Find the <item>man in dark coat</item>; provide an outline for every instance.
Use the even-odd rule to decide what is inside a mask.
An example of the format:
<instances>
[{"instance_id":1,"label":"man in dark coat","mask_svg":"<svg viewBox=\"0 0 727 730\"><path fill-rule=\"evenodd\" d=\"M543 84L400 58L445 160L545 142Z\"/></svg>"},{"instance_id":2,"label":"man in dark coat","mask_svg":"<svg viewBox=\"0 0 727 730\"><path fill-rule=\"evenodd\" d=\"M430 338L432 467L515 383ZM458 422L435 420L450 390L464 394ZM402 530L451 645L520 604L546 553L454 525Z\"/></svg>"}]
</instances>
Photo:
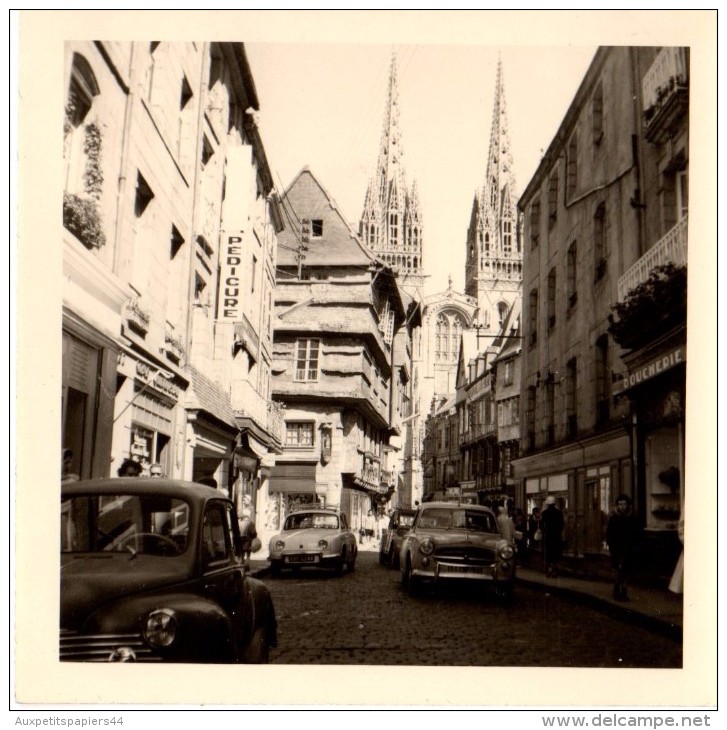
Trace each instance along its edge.
<instances>
[{"instance_id":1,"label":"man in dark coat","mask_svg":"<svg viewBox=\"0 0 727 730\"><path fill-rule=\"evenodd\" d=\"M547 577L555 577L557 573L557 565L561 557L564 525L564 520L562 512L556 505L555 497L549 495L546 500L546 509L542 512L541 522L544 568Z\"/></svg>"},{"instance_id":2,"label":"man in dark coat","mask_svg":"<svg viewBox=\"0 0 727 730\"><path fill-rule=\"evenodd\" d=\"M627 579L632 567L638 543L640 530L637 520L631 508L631 500L627 495L621 494L616 501L616 509L609 519L606 534L606 539L615 571L614 592L614 599L620 601L628 601L627 590Z\"/></svg>"}]
</instances>

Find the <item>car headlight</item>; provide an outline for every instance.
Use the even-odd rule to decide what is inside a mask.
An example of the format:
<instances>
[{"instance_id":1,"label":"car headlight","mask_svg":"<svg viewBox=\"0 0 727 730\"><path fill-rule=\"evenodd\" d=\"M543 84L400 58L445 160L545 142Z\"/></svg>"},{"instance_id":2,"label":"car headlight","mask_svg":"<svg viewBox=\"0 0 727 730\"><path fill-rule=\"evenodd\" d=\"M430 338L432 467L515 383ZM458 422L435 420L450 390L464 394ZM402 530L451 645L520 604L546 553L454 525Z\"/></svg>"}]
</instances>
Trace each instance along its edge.
<instances>
[{"instance_id":1,"label":"car headlight","mask_svg":"<svg viewBox=\"0 0 727 730\"><path fill-rule=\"evenodd\" d=\"M323 549L327 548L328 546L328 541L324 539L320 539L318 543L318 546Z\"/></svg>"},{"instance_id":2,"label":"car headlight","mask_svg":"<svg viewBox=\"0 0 727 730\"><path fill-rule=\"evenodd\" d=\"M274 547L276 550L280 550L284 549L285 545L285 543L283 540L279 540L275 542Z\"/></svg>"},{"instance_id":3,"label":"car headlight","mask_svg":"<svg viewBox=\"0 0 727 730\"><path fill-rule=\"evenodd\" d=\"M428 538L420 543L419 549L422 554L427 555L431 555L434 549L434 545L432 541Z\"/></svg>"},{"instance_id":4,"label":"car headlight","mask_svg":"<svg viewBox=\"0 0 727 730\"><path fill-rule=\"evenodd\" d=\"M143 633L144 638L149 645L155 648L163 648L171 646L177 637L178 625L175 613L170 609L158 609L150 613L145 622Z\"/></svg>"},{"instance_id":5,"label":"car headlight","mask_svg":"<svg viewBox=\"0 0 727 730\"><path fill-rule=\"evenodd\" d=\"M511 559L514 555L514 548L510 545L505 545L500 548L499 553L500 557L505 560Z\"/></svg>"}]
</instances>

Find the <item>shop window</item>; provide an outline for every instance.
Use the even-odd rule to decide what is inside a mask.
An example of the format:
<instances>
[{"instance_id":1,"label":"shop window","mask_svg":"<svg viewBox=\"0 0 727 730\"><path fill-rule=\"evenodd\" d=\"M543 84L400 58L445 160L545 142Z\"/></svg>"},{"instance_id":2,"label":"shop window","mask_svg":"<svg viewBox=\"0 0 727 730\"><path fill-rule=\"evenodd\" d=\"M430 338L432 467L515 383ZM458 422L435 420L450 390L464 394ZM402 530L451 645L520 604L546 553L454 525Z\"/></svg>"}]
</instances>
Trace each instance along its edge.
<instances>
[{"instance_id":1,"label":"shop window","mask_svg":"<svg viewBox=\"0 0 727 730\"><path fill-rule=\"evenodd\" d=\"M299 339L296 344L296 381L318 381L318 376L319 350L320 341L317 339Z\"/></svg>"},{"instance_id":2,"label":"shop window","mask_svg":"<svg viewBox=\"0 0 727 730\"><path fill-rule=\"evenodd\" d=\"M314 432L314 424L311 422L286 422L286 446L291 447L312 447L314 444L313 436Z\"/></svg>"}]
</instances>

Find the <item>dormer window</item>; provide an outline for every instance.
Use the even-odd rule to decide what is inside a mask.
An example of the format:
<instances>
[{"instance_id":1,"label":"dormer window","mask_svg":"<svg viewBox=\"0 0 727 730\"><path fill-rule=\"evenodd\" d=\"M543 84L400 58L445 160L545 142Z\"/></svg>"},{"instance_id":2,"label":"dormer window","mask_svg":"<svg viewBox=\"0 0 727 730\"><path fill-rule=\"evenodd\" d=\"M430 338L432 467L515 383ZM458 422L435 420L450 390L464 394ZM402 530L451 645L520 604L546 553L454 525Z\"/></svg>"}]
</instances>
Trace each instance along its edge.
<instances>
[{"instance_id":1,"label":"dormer window","mask_svg":"<svg viewBox=\"0 0 727 730\"><path fill-rule=\"evenodd\" d=\"M323 236L323 219L312 219L311 222L311 236L315 238L315 236L319 238Z\"/></svg>"}]
</instances>

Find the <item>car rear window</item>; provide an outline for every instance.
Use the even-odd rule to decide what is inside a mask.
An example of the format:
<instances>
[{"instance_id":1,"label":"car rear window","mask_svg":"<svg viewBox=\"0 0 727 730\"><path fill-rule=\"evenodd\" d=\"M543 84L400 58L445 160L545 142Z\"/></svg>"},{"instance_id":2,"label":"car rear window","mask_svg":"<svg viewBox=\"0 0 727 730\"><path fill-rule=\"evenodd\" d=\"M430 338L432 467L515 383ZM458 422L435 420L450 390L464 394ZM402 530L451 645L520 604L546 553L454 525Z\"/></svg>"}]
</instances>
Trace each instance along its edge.
<instances>
[{"instance_id":1,"label":"car rear window","mask_svg":"<svg viewBox=\"0 0 727 730\"><path fill-rule=\"evenodd\" d=\"M181 499L151 495L77 495L63 498L61 504L61 553L85 552L126 552L171 557L183 553L187 548L189 532L189 505Z\"/></svg>"},{"instance_id":2,"label":"car rear window","mask_svg":"<svg viewBox=\"0 0 727 730\"><path fill-rule=\"evenodd\" d=\"M312 513L291 514L285 521L284 530L305 529L311 528L324 529L338 529L339 524L338 516L334 514Z\"/></svg>"}]
</instances>

